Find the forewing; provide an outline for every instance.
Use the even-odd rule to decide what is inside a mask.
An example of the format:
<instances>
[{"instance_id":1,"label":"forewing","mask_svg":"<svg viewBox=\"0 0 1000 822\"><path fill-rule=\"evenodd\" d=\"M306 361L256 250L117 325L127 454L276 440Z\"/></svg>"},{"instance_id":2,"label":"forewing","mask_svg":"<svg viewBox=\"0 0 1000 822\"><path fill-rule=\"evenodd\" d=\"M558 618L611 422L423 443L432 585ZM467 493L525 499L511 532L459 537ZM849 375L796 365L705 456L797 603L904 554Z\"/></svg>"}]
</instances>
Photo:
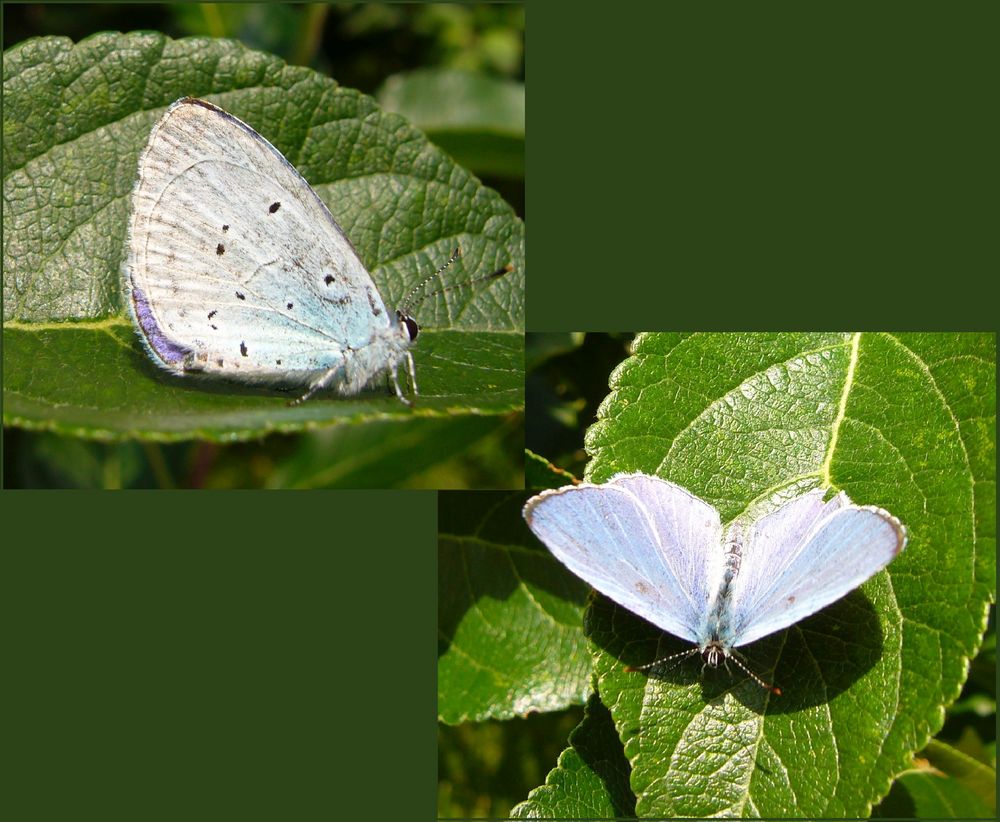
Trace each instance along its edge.
<instances>
[{"instance_id":1,"label":"forewing","mask_svg":"<svg viewBox=\"0 0 1000 822\"><path fill-rule=\"evenodd\" d=\"M734 584L732 598L734 645L744 645L791 625L836 601L883 569L906 545L905 529L897 519L884 510L869 506L854 506L843 493L823 505L821 491L814 491L793 500L774 513L758 521L750 531L740 573Z\"/></svg>"},{"instance_id":2,"label":"forewing","mask_svg":"<svg viewBox=\"0 0 1000 822\"><path fill-rule=\"evenodd\" d=\"M674 484L644 475L620 475L607 484L572 486L545 492L529 500L524 509L525 519L534 533L567 568L614 601L666 631L693 642L707 604L706 561L713 551L718 553L721 528L718 511Z\"/></svg>"},{"instance_id":3,"label":"forewing","mask_svg":"<svg viewBox=\"0 0 1000 822\"><path fill-rule=\"evenodd\" d=\"M182 352L207 355L209 369L214 371L219 359L237 369L285 372L329 367L325 352L367 345L374 329L390 325L383 302L352 245L313 190L270 143L242 121L204 101L185 99L174 104L157 124L140 159L138 180L133 195L127 268L133 311L147 342L167 367L180 369Z\"/></svg>"}]
</instances>

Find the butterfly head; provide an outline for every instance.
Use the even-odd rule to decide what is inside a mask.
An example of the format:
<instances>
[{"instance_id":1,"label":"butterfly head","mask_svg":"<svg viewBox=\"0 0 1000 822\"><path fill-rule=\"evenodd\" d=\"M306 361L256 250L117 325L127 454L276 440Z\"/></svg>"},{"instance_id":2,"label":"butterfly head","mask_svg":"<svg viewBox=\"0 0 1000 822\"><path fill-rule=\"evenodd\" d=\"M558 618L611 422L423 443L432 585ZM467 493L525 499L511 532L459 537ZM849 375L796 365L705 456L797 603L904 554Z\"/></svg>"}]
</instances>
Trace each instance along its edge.
<instances>
[{"instance_id":1,"label":"butterfly head","mask_svg":"<svg viewBox=\"0 0 1000 822\"><path fill-rule=\"evenodd\" d=\"M726 650L719 640L711 640L705 647L700 649L700 652L704 663L712 668L716 668L720 663L724 663L728 657Z\"/></svg>"},{"instance_id":2,"label":"butterfly head","mask_svg":"<svg viewBox=\"0 0 1000 822\"><path fill-rule=\"evenodd\" d=\"M420 328L416 321L412 317L400 310L396 310L396 317L399 324L406 332L411 343L417 340Z\"/></svg>"}]
</instances>

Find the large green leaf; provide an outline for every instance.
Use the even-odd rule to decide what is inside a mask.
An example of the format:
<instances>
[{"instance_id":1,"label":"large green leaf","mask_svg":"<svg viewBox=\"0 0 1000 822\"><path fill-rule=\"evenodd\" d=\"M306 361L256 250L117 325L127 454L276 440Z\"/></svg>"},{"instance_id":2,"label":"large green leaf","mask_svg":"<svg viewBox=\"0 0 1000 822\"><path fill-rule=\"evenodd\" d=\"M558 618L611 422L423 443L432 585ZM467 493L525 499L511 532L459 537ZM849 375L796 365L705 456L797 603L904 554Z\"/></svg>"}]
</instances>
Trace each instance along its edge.
<instances>
[{"instance_id":1,"label":"large green leaf","mask_svg":"<svg viewBox=\"0 0 1000 822\"><path fill-rule=\"evenodd\" d=\"M438 718L447 723L507 718L535 711L553 711L583 700L590 690L590 661L580 624L587 587L565 573L549 553L530 543L530 535L519 516L524 494L464 493L439 493L439 598Z\"/></svg>"},{"instance_id":2,"label":"large green leaf","mask_svg":"<svg viewBox=\"0 0 1000 822\"><path fill-rule=\"evenodd\" d=\"M588 700L584 719L569 736L570 746L560 756L557 768L550 772L545 784L532 791L527 800L512 809L510 816L515 819L526 818L635 818L635 797L629 786L630 765L617 744L616 731L610 714L595 692Z\"/></svg>"},{"instance_id":3,"label":"large green leaf","mask_svg":"<svg viewBox=\"0 0 1000 822\"><path fill-rule=\"evenodd\" d=\"M588 478L599 483L620 470L643 470L678 482L718 507L727 521L755 505L767 505L779 492L821 486L845 490L855 502L880 505L900 517L909 531L909 546L889 567L849 596L794 626L744 648L751 667L783 689L783 696L770 695L737 669L701 671L695 660L647 675L623 670L686 647L601 596L587 610L585 629L590 639L601 700L609 707L631 768L639 816L865 816L941 725L945 707L957 697L985 628L988 605L995 594L995 335L989 334L648 334L637 337L632 355L617 368L597 422L588 433Z\"/></svg>"},{"instance_id":4,"label":"large green leaf","mask_svg":"<svg viewBox=\"0 0 1000 822\"><path fill-rule=\"evenodd\" d=\"M107 439L134 436L167 440L198 436L230 440L335 423L414 415L502 414L523 405L523 226L510 207L398 116L383 113L372 99L320 75L227 40L195 38L175 41L155 33L106 33L75 44L64 38L39 38L19 44L4 54L4 411L6 423ZM445 276L456 283L512 263L514 272L486 286L456 289L425 301L415 313L425 330L414 349L421 396L412 410L384 391L371 391L346 401L326 394L293 409L275 392L196 383L163 375L147 360L121 304L120 285L130 195L140 152L152 126L170 102L184 95L206 97L252 125L279 148L312 184L352 240L389 306L393 307L459 244L464 256Z\"/></svg>"}]
</instances>

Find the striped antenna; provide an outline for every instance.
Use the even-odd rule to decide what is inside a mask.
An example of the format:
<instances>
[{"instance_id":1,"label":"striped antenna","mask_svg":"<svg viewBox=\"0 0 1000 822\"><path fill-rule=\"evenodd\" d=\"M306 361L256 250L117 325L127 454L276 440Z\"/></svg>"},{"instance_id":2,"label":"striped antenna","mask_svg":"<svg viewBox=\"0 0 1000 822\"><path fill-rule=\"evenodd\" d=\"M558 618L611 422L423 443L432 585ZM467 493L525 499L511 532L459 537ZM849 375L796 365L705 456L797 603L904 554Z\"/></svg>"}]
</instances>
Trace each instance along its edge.
<instances>
[{"instance_id":1,"label":"striped antenna","mask_svg":"<svg viewBox=\"0 0 1000 822\"><path fill-rule=\"evenodd\" d=\"M685 659L700 653L698 646L688 650L666 656L643 665L633 666L624 666L625 672L643 672L657 668L666 663L676 660L675 664L668 667L666 671L671 670ZM741 659L741 655L732 648L728 653L720 652L721 658L728 671L728 661L731 660L758 685L776 695L782 695L780 688L766 682L749 668ZM706 666L715 667L715 663L708 661L702 667L702 671Z\"/></svg>"},{"instance_id":2,"label":"striped antenna","mask_svg":"<svg viewBox=\"0 0 1000 822\"><path fill-rule=\"evenodd\" d=\"M411 316L412 309L428 298L459 288L468 287L481 282L498 278L514 271L513 264L508 264L489 274L456 283L428 292L411 302L412 298L432 280L441 274L463 254L459 245L454 251L448 261L434 272L426 277L408 292L398 311L405 316Z\"/></svg>"}]
</instances>

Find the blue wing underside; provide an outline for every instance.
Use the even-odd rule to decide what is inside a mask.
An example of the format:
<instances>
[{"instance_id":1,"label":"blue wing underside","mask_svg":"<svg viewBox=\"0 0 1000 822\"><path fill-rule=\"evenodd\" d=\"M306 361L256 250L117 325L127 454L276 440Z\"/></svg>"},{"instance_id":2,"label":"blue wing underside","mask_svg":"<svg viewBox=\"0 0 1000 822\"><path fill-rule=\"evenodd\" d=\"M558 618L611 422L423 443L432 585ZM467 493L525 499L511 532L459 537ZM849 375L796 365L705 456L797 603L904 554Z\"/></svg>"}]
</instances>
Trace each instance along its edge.
<instances>
[{"instance_id":1,"label":"blue wing underside","mask_svg":"<svg viewBox=\"0 0 1000 822\"><path fill-rule=\"evenodd\" d=\"M173 371L195 371L298 384L343 363L347 352L364 348L389 330L393 322L354 248L319 197L271 144L236 118L203 101L181 100L174 104L154 128L141 159L129 231L128 282L134 316L149 348L163 366Z\"/></svg>"}]
</instances>

